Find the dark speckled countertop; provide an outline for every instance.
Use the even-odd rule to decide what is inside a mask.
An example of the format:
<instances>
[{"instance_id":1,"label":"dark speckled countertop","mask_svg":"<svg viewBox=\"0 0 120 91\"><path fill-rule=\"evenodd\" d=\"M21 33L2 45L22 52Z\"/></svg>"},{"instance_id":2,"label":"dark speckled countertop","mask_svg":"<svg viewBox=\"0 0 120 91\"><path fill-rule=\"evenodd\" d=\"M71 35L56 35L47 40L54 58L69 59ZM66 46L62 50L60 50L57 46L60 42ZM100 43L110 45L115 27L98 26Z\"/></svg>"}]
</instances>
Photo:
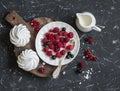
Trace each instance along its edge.
<instances>
[{"instance_id":1,"label":"dark speckled countertop","mask_svg":"<svg viewBox=\"0 0 120 91\"><path fill-rule=\"evenodd\" d=\"M120 36L120 0L0 0L0 91L120 91ZM48 78L39 78L19 69L17 66L16 59L13 52L12 53L13 47L14 46L10 43L9 38L9 31L11 28L11 26L5 23L3 18L9 10L15 10L27 21L35 17L44 16L52 18L56 20L58 20L66 22L73 26L77 31L80 37L81 47L78 55L74 61L68 65L68 67L63 71L58 79ZM78 30L75 25L75 14L79 12L85 12L83 11L88 11L94 14L97 20L97 25L102 27L102 32L98 32L94 31L87 33L83 33ZM94 51L94 53L97 57L98 58L96 62L92 62L88 61L83 58L83 53L85 49L90 49ZM75 74L76 64L82 60L86 61L87 65L83 70L84 71L80 74ZM88 36L92 36L94 39L94 44L91 45L84 42L84 39Z\"/></svg>"}]
</instances>

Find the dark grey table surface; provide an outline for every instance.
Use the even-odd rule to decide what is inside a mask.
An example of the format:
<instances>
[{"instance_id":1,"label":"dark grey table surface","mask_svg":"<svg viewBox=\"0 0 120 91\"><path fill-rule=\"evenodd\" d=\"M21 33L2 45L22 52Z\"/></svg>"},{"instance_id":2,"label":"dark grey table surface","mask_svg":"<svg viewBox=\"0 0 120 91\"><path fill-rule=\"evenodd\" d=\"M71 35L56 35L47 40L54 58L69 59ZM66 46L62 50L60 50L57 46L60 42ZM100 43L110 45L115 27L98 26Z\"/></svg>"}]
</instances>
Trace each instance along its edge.
<instances>
[{"instance_id":1,"label":"dark grey table surface","mask_svg":"<svg viewBox=\"0 0 120 91\"><path fill-rule=\"evenodd\" d=\"M116 91L120 91L120 36L120 0L0 0L0 91L64 91ZM35 17L45 16L48 17L58 20L66 22L73 26L77 31L81 40L80 39L81 45L80 50L78 55L73 62L69 64L67 68L61 73L59 78L58 79L48 78L39 78L19 69L17 66L16 59L12 50L13 50L13 45L10 43L9 38L9 31L12 27L4 22L4 17L9 10L15 10L27 21ZM85 12L83 11L88 11L94 14L97 20L97 25L101 26L102 28L102 32L98 32L94 31L87 33L83 33L78 30L75 25L75 18L76 18L75 14L79 12ZM84 59L83 58L83 53L85 49L90 49L94 51L94 52L97 57L97 61L95 62L91 62ZM79 62L83 60L86 61L87 65L83 70L84 71L80 74L75 74L76 64ZM85 43L84 39L89 36L93 37L95 42L92 45Z\"/></svg>"}]
</instances>

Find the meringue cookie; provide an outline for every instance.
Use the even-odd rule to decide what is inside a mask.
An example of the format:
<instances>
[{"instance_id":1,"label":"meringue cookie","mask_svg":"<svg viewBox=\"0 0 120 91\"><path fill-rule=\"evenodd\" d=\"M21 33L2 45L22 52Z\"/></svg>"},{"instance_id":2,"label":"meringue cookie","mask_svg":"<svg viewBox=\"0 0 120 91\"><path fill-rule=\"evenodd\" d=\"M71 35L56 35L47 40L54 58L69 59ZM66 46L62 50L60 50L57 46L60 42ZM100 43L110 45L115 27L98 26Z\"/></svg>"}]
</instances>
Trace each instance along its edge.
<instances>
[{"instance_id":1,"label":"meringue cookie","mask_svg":"<svg viewBox=\"0 0 120 91\"><path fill-rule=\"evenodd\" d=\"M11 29L10 34L10 42L16 46L17 47L22 47L26 45L30 40L30 36L31 38L30 32L25 25L21 24L17 25L16 25Z\"/></svg>"},{"instance_id":2,"label":"meringue cookie","mask_svg":"<svg viewBox=\"0 0 120 91\"><path fill-rule=\"evenodd\" d=\"M37 67L39 63L39 58L36 53L36 52L30 49L25 49L27 50L23 51L22 52L18 57L18 61L17 59L18 66L22 69L26 71L30 71L37 68Z\"/></svg>"}]
</instances>

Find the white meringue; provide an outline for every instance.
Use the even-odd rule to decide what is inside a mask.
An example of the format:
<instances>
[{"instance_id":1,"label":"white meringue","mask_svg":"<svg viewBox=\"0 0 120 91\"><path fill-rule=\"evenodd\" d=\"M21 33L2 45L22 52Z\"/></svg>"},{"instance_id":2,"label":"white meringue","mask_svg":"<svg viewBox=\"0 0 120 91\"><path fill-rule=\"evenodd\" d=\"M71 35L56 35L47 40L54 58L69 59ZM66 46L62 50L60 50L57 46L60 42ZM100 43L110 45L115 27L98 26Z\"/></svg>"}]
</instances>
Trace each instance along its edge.
<instances>
[{"instance_id":1,"label":"white meringue","mask_svg":"<svg viewBox=\"0 0 120 91\"><path fill-rule=\"evenodd\" d=\"M26 45L30 40L31 34L30 36L30 32L25 25L21 24L17 25L16 25L11 29L10 34L10 39L11 43L18 47L22 47Z\"/></svg>"},{"instance_id":2,"label":"white meringue","mask_svg":"<svg viewBox=\"0 0 120 91\"><path fill-rule=\"evenodd\" d=\"M37 67L39 63L39 58L36 53L36 52L30 49L25 49L27 50L23 51L22 52L18 57L18 61L17 59L18 66L22 69L26 71L30 71L37 68Z\"/></svg>"}]
</instances>

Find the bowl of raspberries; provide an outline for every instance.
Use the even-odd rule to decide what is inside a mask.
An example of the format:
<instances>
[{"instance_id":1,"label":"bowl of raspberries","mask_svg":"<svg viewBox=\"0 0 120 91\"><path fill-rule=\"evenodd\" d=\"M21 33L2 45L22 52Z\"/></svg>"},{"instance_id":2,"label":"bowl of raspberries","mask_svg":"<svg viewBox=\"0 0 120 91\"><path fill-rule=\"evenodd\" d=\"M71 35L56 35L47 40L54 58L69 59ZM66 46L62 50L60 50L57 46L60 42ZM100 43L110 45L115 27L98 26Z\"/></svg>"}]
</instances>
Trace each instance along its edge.
<instances>
[{"instance_id":1,"label":"bowl of raspberries","mask_svg":"<svg viewBox=\"0 0 120 91\"><path fill-rule=\"evenodd\" d=\"M66 23L58 21L54 22L52 22L47 24L40 29L37 35L35 43L36 50L40 58L45 62L51 65L56 66L58 65L60 60L62 60L63 57L66 53L66 57L65 60L62 65L64 65L70 63L77 55L79 50L80 44L80 40L78 35L76 31L73 27ZM74 43L71 43L71 41L74 41Z\"/></svg>"}]
</instances>

